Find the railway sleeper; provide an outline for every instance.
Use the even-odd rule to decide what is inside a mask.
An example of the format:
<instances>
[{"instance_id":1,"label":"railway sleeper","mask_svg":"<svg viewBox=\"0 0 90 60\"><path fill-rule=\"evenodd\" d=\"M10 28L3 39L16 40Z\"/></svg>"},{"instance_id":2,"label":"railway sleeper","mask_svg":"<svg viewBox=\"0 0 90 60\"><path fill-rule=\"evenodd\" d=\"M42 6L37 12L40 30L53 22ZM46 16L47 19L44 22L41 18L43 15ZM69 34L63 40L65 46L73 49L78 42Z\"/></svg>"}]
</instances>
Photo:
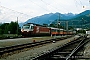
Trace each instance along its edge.
<instances>
[{"instance_id":1,"label":"railway sleeper","mask_svg":"<svg viewBox=\"0 0 90 60\"><path fill-rule=\"evenodd\" d=\"M70 54L72 52L58 52L58 54Z\"/></svg>"},{"instance_id":2,"label":"railway sleeper","mask_svg":"<svg viewBox=\"0 0 90 60\"><path fill-rule=\"evenodd\" d=\"M45 59L48 60L46 59L50 60L48 59L55 60L66 60L67 57L61 56L57 56L59 55L52 57ZM90 57L86 56L71 56L70 58L71 60L74 59L90 59Z\"/></svg>"}]
</instances>

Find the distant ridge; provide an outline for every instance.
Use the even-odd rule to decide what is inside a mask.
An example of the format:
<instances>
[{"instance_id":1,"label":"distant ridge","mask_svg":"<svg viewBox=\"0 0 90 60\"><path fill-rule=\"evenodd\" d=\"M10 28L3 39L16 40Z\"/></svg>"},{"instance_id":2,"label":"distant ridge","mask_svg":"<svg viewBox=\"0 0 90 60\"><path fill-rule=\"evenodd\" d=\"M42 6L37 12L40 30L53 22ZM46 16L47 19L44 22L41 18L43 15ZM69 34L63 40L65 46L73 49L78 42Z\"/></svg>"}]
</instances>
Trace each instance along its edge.
<instances>
[{"instance_id":1,"label":"distant ridge","mask_svg":"<svg viewBox=\"0 0 90 60\"><path fill-rule=\"evenodd\" d=\"M87 10L75 16L74 18L70 19L69 23L70 21L72 23L71 21L75 21L73 23L73 25L75 25L75 27L84 28L90 28L90 10ZM70 23L68 24L71 25Z\"/></svg>"},{"instance_id":2,"label":"distant ridge","mask_svg":"<svg viewBox=\"0 0 90 60\"><path fill-rule=\"evenodd\" d=\"M59 15L60 14L60 18L61 20L65 20L73 18L73 17L77 15L71 13L65 14L63 14L56 12L58 13L54 13L44 14L45 15L35 17L30 19L25 22L26 23L30 23L31 21L31 23L44 24L48 24L52 21L56 21L54 20L58 19Z\"/></svg>"},{"instance_id":3,"label":"distant ridge","mask_svg":"<svg viewBox=\"0 0 90 60\"><path fill-rule=\"evenodd\" d=\"M29 19L25 22L23 23L34 23L42 25L43 24L50 24L52 22L55 24L54 22L59 18L59 14L60 14L60 21L66 20L69 21L69 26L71 26L72 25L72 21L74 21L73 24L74 25L76 26L74 27L81 27L82 24L86 25L84 26L90 27L90 10L87 10L78 14L69 13L65 14L58 13L59 12L46 14L39 16L37 16L33 18ZM82 17L83 19L83 24L82 22ZM76 21L76 22L75 23L75 21ZM21 26L21 25L20 24L20 26Z\"/></svg>"},{"instance_id":4,"label":"distant ridge","mask_svg":"<svg viewBox=\"0 0 90 60\"><path fill-rule=\"evenodd\" d=\"M77 17L90 14L90 10L85 10L87 11L82 12L79 14L74 17Z\"/></svg>"}]
</instances>

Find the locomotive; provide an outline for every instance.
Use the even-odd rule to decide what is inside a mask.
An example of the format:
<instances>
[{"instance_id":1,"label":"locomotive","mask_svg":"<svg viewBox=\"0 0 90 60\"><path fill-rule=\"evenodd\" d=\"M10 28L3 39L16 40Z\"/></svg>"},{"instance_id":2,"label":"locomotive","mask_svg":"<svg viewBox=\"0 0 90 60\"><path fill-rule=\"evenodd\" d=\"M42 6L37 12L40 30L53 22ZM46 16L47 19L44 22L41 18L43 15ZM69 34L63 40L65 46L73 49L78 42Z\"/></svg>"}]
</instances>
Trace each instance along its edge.
<instances>
[{"instance_id":1,"label":"locomotive","mask_svg":"<svg viewBox=\"0 0 90 60\"><path fill-rule=\"evenodd\" d=\"M41 26L41 25L30 23L26 24L25 23L22 27L21 32L22 36L39 36L46 35L50 35L51 31L50 33L50 28L44 27Z\"/></svg>"},{"instance_id":2,"label":"locomotive","mask_svg":"<svg viewBox=\"0 0 90 60\"><path fill-rule=\"evenodd\" d=\"M69 34L70 35L74 33L72 31L68 31L68 32L63 29L56 28L50 27L44 27L40 25L32 23L26 23L28 24L24 24L21 29L21 32L22 36L41 36L46 35L44 36L49 35L64 35Z\"/></svg>"}]
</instances>

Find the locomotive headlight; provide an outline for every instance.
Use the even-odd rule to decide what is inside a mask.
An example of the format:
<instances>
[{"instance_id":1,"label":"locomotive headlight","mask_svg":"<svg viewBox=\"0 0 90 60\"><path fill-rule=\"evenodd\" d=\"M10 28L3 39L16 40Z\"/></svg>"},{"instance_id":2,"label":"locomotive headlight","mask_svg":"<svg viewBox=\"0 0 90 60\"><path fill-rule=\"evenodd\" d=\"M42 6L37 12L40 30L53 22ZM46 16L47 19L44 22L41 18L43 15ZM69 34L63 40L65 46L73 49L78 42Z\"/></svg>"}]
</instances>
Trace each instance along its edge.
<instances>
[{"instance_id":1,"label":"locomotive headlight","mask_svg":"<svg viewBox=\"0 0 90 60\"><path fill-rule=\"evenodd\" d=\"M24 32L24 29L22 29L22 32Z\"/></svg>"},{"instance_id":2,"label":"locomotive headlight","mask_svg":"<svg viewBox=\"0 0 90 60\"><path fill-rule=\"evenodd\" d=\"M23 30L22 32L24 32Z\"/></svg>"},{"instance_id":3,"label":"locomotive headlight","mask_svg":"<svg viewBox=\"0 0 90 60\"><path fill-rule=\"evenodd\" d=\"M27 32L29 32L28 30Z\"/></svg>"}]
</instances>

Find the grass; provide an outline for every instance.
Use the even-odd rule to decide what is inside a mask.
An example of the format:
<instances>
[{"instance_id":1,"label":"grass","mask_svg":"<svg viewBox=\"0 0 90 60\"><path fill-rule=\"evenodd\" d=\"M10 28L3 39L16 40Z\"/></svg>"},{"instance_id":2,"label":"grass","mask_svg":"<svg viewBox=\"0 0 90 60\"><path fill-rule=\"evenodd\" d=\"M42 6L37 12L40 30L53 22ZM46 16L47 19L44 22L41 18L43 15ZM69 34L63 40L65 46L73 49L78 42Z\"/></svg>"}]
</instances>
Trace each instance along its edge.
<instances>
[{"instance_id":1,"label":"grass","mask_svg":"<svg viewBox=\"0 0 90 60\"><path fill-rule=\"evenodd\" d=\"M19 37L19 35L15 34L2 34L1 36L0 34L0 39L2 39L13 38Z\"/></svg>"}]
</instances>

